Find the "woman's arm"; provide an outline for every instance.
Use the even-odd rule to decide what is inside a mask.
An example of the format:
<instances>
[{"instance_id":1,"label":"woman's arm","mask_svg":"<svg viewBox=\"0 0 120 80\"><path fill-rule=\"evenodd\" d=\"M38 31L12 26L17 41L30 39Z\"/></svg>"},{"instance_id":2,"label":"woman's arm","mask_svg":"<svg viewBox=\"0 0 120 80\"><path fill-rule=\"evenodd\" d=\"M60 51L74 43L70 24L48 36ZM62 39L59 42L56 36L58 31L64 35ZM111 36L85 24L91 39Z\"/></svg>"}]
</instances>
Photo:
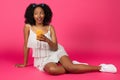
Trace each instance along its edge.
<instances>
[{"instance_id":1,"label":"woman's arm","mask_svg":"<svg viewBox=\"0 0 120 80\"><path fill-rule=\"evenodd\" d=\"M52 25L50 28L51 35L50 33L51 39L52 40L48 39L45 35L41 35L43 34L37 36L37 40L44 41L48 43L50 47L50 50L55 51L57 51L58 47L57 39L56 36L55 31Z\"/></svg>"},{"instance_id":2,"label":"woman's arm","mask_svg":"<svg viewBox=\"0 0 120 80\"><path fill-rule=\"evenodd\" d=\"M56 35L55 30L53 26L51 26L50 29L51 34L50 37L51 35L51 40L47 39L47 43L49 44L51 50L56 51L57 51L58 47L58 45Z\"/></svg>"},{"instance_id":3,"label":"woman's arm","mask_svg":"<svg viewBox=\"0 0 120 80\"><path fill-rule=\"evenodd\" d=\"M28 60L29 48L27 46L28 39L29 33L30 28L29 25L25 25L24 30L24 65L26 66L28 62Z\"/></svg>"},{"instance_id":4,"label":"woman's arm","mask_svg":"<svg viewBox=\"0 0 120 80\"><path fill-rule=\"evenodd\" d=\"M28 61L29 48L27 48L27 45L29 33L29 28L30 30L29 25L25 25L24 28L23 32L24 30L24 63L22 64L18 64L15 66L20 67L25 67L27 65Z\"/></svg>"}]
</instances>

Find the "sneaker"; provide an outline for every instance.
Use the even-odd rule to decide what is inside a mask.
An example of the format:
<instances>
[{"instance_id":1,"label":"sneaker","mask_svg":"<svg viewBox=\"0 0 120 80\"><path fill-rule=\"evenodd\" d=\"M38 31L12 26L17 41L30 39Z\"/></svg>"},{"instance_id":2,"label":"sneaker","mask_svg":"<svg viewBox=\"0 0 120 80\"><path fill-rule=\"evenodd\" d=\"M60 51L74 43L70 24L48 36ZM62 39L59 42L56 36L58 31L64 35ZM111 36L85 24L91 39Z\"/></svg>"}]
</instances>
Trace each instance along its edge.
<instances>
[{"instance_id":1,"label":"sneaker","mask_svg":"<svg viewBox=\"0 0 120 80\"><path fill-rule=\"evenodd\" d=\"M112 64L102 64L98 65L101 66L100 72L101 70L101 72L105 72L116 73L117 72L117 68Z\"/></svg>"},{"instance_id":2,"label":"sneaker","mask_svg":"<svg viewBox=\"0 0 120 80\"><path fill-rule=\"evenodd\" d=\"M84 63L73 60L72 63L75 64L81 64L88 65L88 63Z\"/></svg>"}]
</instances>

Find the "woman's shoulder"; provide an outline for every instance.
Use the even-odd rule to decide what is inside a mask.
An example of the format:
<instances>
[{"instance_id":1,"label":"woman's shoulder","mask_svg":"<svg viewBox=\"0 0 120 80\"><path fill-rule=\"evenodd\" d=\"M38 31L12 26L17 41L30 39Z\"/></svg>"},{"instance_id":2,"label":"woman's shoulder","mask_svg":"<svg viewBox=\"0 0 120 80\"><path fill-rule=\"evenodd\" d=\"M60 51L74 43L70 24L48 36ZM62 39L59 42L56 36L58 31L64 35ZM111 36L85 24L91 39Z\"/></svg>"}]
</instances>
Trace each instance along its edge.
<instances>
[{"instance_id":1,"label":"woman's shoulder","mask_svg":"<svg viewBox=\"0 0 120 80\"><path fill-rule=\"evenodd\" d=\"M29 31L31 27L31 25L29 24L25 24L24 26L24 30L27 31Z\"/></svg>"},{"instance_id":2,"label":"woman's shoulder","mask_svg":"<svg viewBox=\"0 0 120 80\"><path fill-rule=\"evenodd\" d=\"M30 28L32 26L29 24L25 24L25 27Z\"/></svg>"},{"instance_id":3,"label":"woman's shoulder","mask_svg":"<svg viewBox=\"0 0 120 80\"><path fill-rule=\"evenodd\" d=\"M49 25L49 29L51 33L55 33L55 29L53 25Z\"/></svg>"},{"instance_id":4,"label":"woman's shoulder","mask_svg":"<svg viewBox=\"0 0 120 80\"><path fill-rule=\"evenodd\" d=\"M48 25L49 30L50 29L54 29L54 26L52 25Z\"/></svg>"}]
</instances>

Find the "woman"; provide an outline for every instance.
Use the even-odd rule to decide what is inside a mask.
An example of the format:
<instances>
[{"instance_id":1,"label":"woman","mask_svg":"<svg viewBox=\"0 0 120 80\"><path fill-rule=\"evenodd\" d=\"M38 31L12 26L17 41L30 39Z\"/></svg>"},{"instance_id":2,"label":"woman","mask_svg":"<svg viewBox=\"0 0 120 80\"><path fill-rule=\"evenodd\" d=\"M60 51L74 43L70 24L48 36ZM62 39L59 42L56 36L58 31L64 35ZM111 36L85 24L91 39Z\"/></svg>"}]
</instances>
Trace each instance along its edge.
<instances>
[{"instance_id":1,"label":"woman","mask_svg":"<svg viewBox=\"0 0 120 80\"><path fill-rule=\"evenodd\" d=\"M77 62L72 62L69 57L65 50L64 49L60 44L58 44L55 31L53 26L51 25L50 24L52 17L52 12L50 8L47 4L30 4L27 8L25 14L25 19L24 36L24 64L18 64L15 66L20 67L24 67L26 66L28 62L28 58L29 48L32 48L33 52L34 62L34 66L39 69L39 70L44 71L50 74L58 75L59 74L63 74L68 72L73 73L80 73L96 71L101 72L107 72L116 73L117 71L116 67L114 65L110 64L101 64L98 66L92 66L90 65ZM42 34L36 35L36 31L38 30L42 30ZM62 64L59 66L56 64L58 63Z\"/></svg>"}]
</instances>

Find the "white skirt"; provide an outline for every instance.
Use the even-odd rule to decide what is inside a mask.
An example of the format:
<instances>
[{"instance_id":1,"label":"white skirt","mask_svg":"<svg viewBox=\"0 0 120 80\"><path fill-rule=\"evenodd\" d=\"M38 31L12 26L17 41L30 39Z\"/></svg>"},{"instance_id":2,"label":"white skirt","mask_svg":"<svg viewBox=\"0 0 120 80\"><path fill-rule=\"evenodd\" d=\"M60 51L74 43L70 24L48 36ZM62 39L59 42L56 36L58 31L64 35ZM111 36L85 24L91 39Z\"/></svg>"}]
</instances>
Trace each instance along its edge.
<instances>
[{"instance_id":1,"label":"white skirt","mask_svg":"<svg viewBox=\"0 0 120 80\"><path fill-rule=\"evenodd\" d=\"M38 55L41 52L41 50L38 48L38 49L33 49L33 57L34 57L34 67L35 67L41 71L44 71L44 66L49 63L48 63L53 62L53 63L58 63L61 57L63 56L65 56L65 55L68 56L68 55L64 49L60 44L58 44L58 50L57 51L52 51L48 49L47 51L42 51L44 55L45 54L44 56L42 55L42 56ZM47 52L47 54L45 52ZM38 55L38 56L37 55Z\"/></svg>"}]
</instances>

